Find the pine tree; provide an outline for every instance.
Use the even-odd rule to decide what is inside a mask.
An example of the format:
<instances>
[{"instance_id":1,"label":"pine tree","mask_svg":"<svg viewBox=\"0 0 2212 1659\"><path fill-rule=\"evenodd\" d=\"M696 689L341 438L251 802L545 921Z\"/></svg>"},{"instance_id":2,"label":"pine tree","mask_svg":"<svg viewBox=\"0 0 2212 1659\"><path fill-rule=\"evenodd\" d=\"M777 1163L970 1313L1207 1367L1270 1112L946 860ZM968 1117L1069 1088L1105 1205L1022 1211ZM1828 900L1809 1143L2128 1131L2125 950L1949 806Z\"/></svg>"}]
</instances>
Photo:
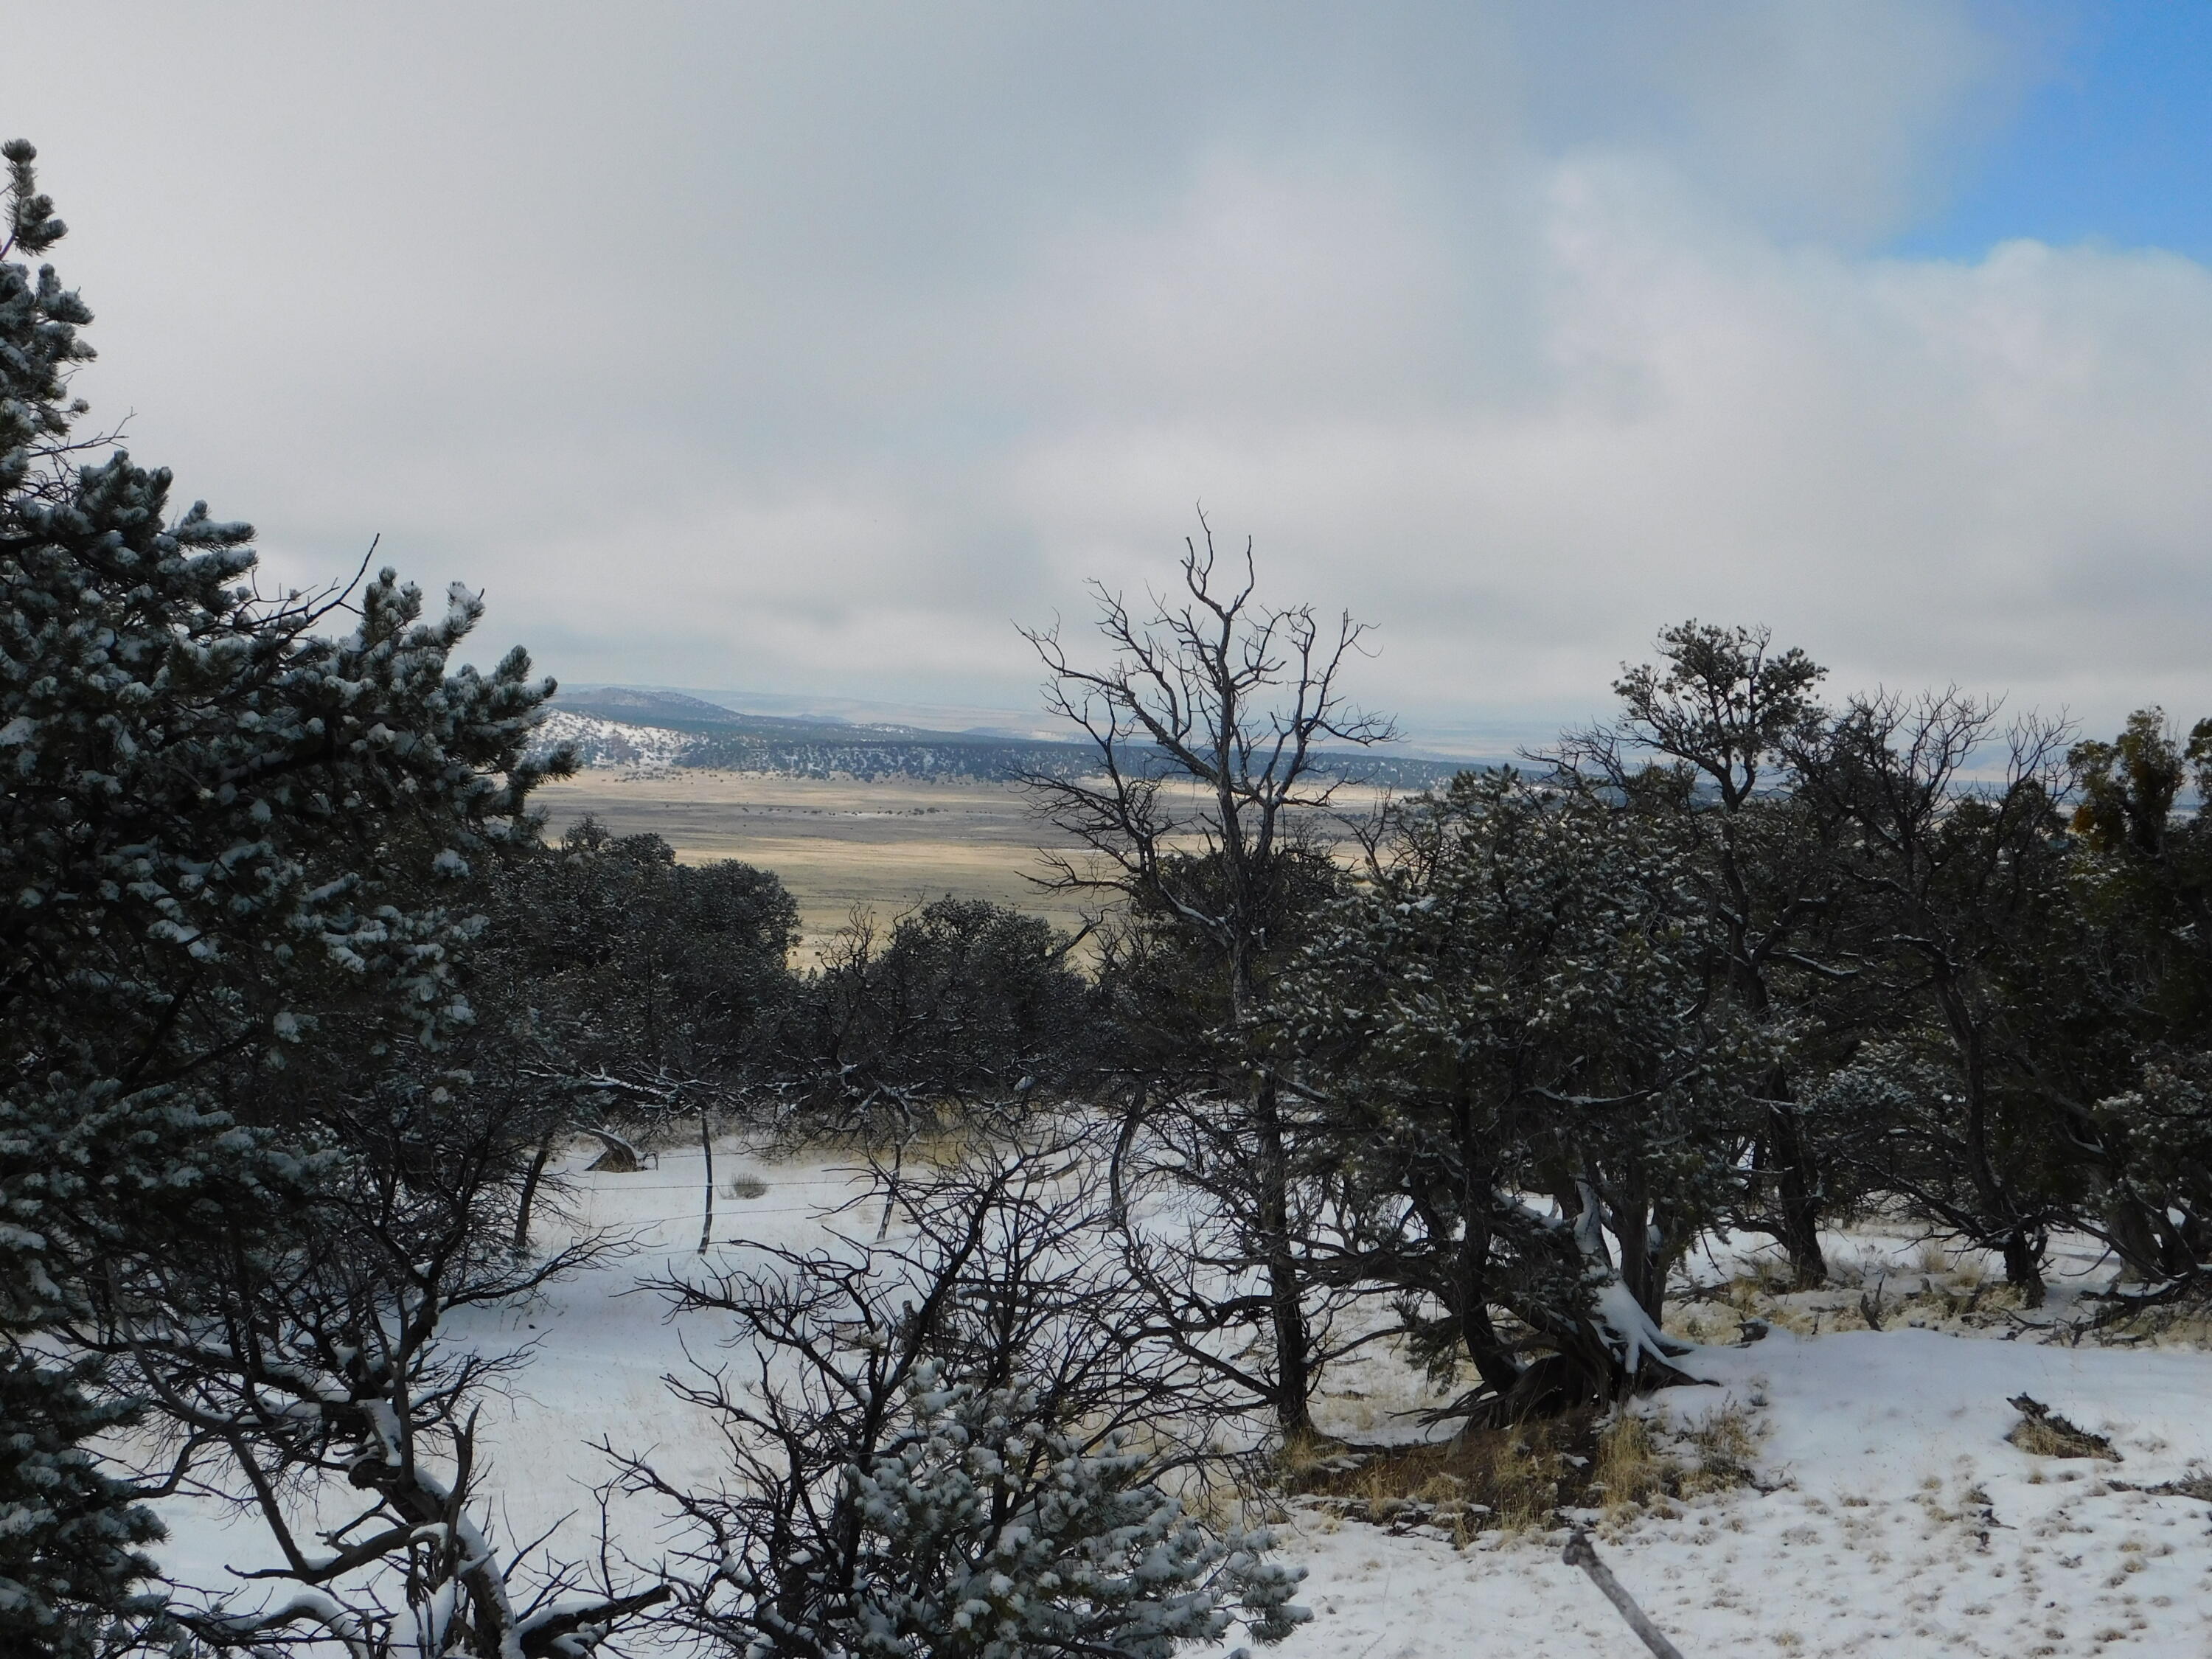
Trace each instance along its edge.
<instances>
[{"instance_id":1,"label":"pine tree","mask_svg":"<svg viewBox=\"0 0 2212 1659\"><path fill-rule=\"evenodd\" d=\"M12 1344L0 1368L0 1643L9 1653L50 1654L71 1659L96 1653L111 1633L156 1620L161 1598L143 1586L154 1570L142 1548L161 1539L163 1529L129 1484L103 1473L83 1443L98 1435L127 1426L133 1417L128 1407L88 1393L87 1367L48 1364Z\"/></svg>"},{"instance_id":2,"label":"pine tree","mask_svg":"<svg viewBox=\"0 0 2212 1659\"><path fill-rule=\"evenodd\" d=\"M421 594L386 569L352 593L264 598L255 586L251 527L169 507L170 476L79 432L85 405L68 391L91 312L53 273L9 259L48 251L65 230L33 177L34 149L19 140L1 149L9 169L0 224L0 1390L11 1436L0 1452L0 1648L31 1655L82 1652L111 1619L144 1613L143 1546L158 1529L127 1486L100 1474L81 1449L85 1435L129 1414L123 1379L88 1364L55 1363L60 1329L94 1322L116 1266L247 1218L277 1222L332 1150L288 1130L254 1079L313 1065L321 1024L380 1025L396 1040L429 1043L471 1018L451 960L475 920L452 899L471 866L516 831L527 792L545 770L523 760L538 708L550 691L516 650L488 677L447 663L481 613L477 598L456 586L441 616L425 620ZM358 628L335 640L315 631L342 608L358 611Z\"/></svg>"}]
</instances>

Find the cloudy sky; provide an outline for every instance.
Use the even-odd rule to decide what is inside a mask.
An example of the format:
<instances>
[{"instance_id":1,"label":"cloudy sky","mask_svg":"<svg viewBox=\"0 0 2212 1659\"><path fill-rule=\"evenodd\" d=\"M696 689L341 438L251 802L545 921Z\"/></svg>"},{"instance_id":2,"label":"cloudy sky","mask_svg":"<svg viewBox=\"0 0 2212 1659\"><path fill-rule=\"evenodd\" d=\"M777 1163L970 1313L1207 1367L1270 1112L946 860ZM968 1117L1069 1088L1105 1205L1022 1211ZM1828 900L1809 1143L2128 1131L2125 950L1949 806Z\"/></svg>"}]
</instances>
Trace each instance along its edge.
<instances>
[{"instance_id":1,"label":"cloudy sky","mask_svg":"<svg viewBox=\"0 0 2212 1659\"><path fill-rule=\"evenodd\" d=\"M2212 6L1866 0L1536 0L1519 4L544 4L109 6L89 0L15 16L0 64L0 125L33 139L72 233L56 259L100 315L82 392L191 497L259 526L269 564L295 582L352 568L372 535L408 574L489 590L488 656L518 638L562 678L1025 708L1038 678L1012 624L1083 616L1085 577L1133 591L1164 576L1200 501L1223 537L1255 539L1267 587L1378 625L1360 689L1431 737L1515 740L1604 708L1616 666L1673 619L1765 621L1855 685L1959 682L2107 727L2140 702L2212 714Z\"/></svg>"}]
</instances>

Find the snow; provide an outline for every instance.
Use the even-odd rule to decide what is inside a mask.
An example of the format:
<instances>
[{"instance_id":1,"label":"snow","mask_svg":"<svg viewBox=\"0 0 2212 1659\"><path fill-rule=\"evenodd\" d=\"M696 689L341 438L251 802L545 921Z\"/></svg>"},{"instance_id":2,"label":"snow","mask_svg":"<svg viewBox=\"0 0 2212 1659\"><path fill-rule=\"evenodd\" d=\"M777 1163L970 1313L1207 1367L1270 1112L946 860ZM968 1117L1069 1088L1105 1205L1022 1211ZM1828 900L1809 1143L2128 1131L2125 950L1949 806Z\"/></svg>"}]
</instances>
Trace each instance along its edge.
<instances>
[{"instance_id":1,"label":"snow","mask_svg":"<svg viewBox=\"0 0 2212 1659\"><path fill-rule=\"evenodd\" d=\"M1742 1348L1700 1350L1681 1364L1717 1387L1670 1390L1643 1404L1655 1417L1680 1422L1735 1403L1767 1431L1759 1451L1763 1491L1741 1491L1681 1504L1679 1520L1641 1519L1599 1553L1662 1628L1688 1654L2065 1656L2112 1651L2180 1656L2212 1653L2206 1503L2121 1489L2185 1479L2212 1463L2212 1354L2045 1346L1907 1329L1800 1338L1782 1331ZM1306 1516L1284 1544L1310 1568L1301 1597L1317 1619L1279 1649L1285 1658L1419 1659L1423 1656L1620 1656L1637 1651L1634 1639L1582 1574L1559 1562L1564 1531L1455 1551L1447 1541ZM2122 1464L2033 1458L2003 1439L2019 1416L2005 1401L2023 1390L2116 1441Z\"/></svg>"},{"instance_id":2,"label":"snow","mask_svg":"<svg viewBox=\"0 0 2212 1659\"><path fill-rule=\"evenodd\" d=\"M1698 1498L1619 1525L1590 1512L1600 1556L1686 1655L1766 1655L2212 1656L2212 1504L2142 1490L2212 1473L2212 1354L2183 1347L2071 1346L2008 1322L1981 1331L1897 1328L1800 1334L1782 1326L1744 1346L1698 1347L1677 1363L1711 1386L1670 1389L1636 1403L1664 1435L1726 1409L1747 1413L1759 1438L1759 1486ZM598 1146L579 1146L563 1169L574 1224L628 1232L636 1249L518 1309L477 1312L455 1334L489 1348L537 1345L513 1396L486 1409L492 1533L511 1540L573 1515L556 1548L574 1557L595 1547L592 1491L610 1473L593 1442L651 1454L664 1474L708 1483L720 1472L717 1441L661 1388L661 1375L717 1354L714 1328L674 1325L638 1279L699 1266L700 1153L670 1151L635 1175L585 1170ZM1464 1550L1420 1529L1398 1534L1298 1504L1279 1530L1280 1554L1310 1570L1297 1598L1315 1618L1275 1650L1287 1659L1629 1658L1642 1650L1592 1583L1559 1559L1565 1532L1480 1535ZM768 1161L718 1148L715 1238L795 1245L818 1237L823 1213L853 1194L858 1178L835 1157ZM256 1531L202 1511L176 1516L166 1565L204 1583L267 1553ZM2114 1442L2122 1462L2037 1458L2006 1443L2023 1391ZM1393 1407L1420 1403L1418 1382L1381 1356L1339 1373L1340 1417L1358 1391L1377 1429ZM650 1563L671 1540L660 1516L617 1510L618 1538L631 1558ZM1909 1241L1857 1234L1838 1246L1912 1282ZM767 1190L750 1200L729 1196L732 1176L757 1175ZM707 1261L741 1259L743 1246L719 1242ZM873 1233L872 1209L850 1229Z\"/></svg>"},{"instance_id":3,"label":"snow","mask_svg":"<svg viewBox=\"0 0 2212 1659\"><path fill-rule=\"evenodd\" d=\"M632 767L659 769L676 765L696 740L694 735L673 730L615 721L562 709L550 709L543 714L533 735L532 752L544 753L562 744L573 745L583 764L593 767Z\"/></svg>"}]
</instances>

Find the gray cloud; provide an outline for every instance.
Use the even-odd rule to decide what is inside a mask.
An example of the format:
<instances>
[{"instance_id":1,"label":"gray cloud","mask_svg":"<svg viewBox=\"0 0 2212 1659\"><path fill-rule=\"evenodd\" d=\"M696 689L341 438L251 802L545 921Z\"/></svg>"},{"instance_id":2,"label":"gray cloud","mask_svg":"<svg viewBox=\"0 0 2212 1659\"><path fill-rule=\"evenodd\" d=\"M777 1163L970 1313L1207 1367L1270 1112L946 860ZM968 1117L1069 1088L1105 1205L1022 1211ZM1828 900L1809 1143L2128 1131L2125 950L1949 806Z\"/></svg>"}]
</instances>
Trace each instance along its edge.
<instances>
[{"instance_id":1,"label":"gray cloud","mask_svg":"<svg viewBox=\"0 0 2212 1659\"><path fill-rule=\"evenodd\" d=\"M60 263L101 315L86 392L218 511L256 519L273 568L296 580L350 568L372 532L410 574L488 587L495 632L568 677L1018 704L1035 678L1007 622L1080 611L1085 576L1136 587L1161 574L1200 498L1225 534L1256 537L1275 591L1353 608L1382 627L1367 690L1426 723L1525 729L1601 706L1614 665L1680 616L1766 619L1856 681L1965 680L2110 723L2137 700L2197 712L2208 488L2197 455L2212 376L2212 274L2171 254L2009 245L1974 265L1882 257L2050 58L2039 18L1962 3L1573 3L1518 6L1211 6L91 8L18 20L0 94L76 228ZM99 76L61 75L92 15L105 17Z\"/></svg>"}]
</instances>

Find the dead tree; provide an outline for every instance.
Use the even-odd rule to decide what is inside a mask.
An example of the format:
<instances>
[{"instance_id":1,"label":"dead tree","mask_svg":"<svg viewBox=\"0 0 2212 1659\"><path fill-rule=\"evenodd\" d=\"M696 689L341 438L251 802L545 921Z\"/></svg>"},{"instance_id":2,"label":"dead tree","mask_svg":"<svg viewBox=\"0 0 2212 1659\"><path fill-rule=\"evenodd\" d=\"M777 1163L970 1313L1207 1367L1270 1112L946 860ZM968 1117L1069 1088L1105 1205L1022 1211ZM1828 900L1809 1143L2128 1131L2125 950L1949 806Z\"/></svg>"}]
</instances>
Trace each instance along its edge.
<instances>
[{"instance_id":1,"label":"dead tree","mask_svg":"<svg viewBox=\"0 0 2212 1659\"><path fill-rule=\"evenodd\" d=\"M1135 1111L1198 1112L1202 1141L1235 1143L1216 1170L1241 1172L1234 1207L1247 1267L1264 1279L1264 1309L1255 1320L1273 1350L1264 1401L1286 1436L1309 1431L1314 1346L1293 1213L1290 1123L1260 1027L1271 974L1296 923L1299 876L1316 867L1316 830L1345 780L1328 746L1360 748L1395 739L1394 724L1349 704L1340 682L1366 631L1346 615L1329 628L1307 605L1273 610L1258 601L1249 543L1240 561L1221 559L1201 516L1202 539L1186 541L1180 593L1155 597L1150 618L1139 618L1119 596L1093 584L1109 662L1085 667L1073 657L1058 628L1024 632L1047 668L1046 706L1080 731L1097 762L1089 777L1031 774L1024 780L1043 816L1085 851L1048 856L1048 888L1122 906L1192 976L1202 1008L1168 1098L1152 1090ZM1239 1298L1212 1310L1250 1316Z\"/></svg>"},{"instance_id":2,"label":"dead tree","mask_svg":"<svg viewBox=\"0 0 2212 1659\"><path fill-rule=\"evenodd\" d=\"M1580 1567L1615 1608L1656 1659L1683 1659L1680 1650L1666 1637L1598 1557L1585 1529L1577 1527L1571 1533L1561 1557L1565 1565Z\"/></svg>"}]
</instances>

